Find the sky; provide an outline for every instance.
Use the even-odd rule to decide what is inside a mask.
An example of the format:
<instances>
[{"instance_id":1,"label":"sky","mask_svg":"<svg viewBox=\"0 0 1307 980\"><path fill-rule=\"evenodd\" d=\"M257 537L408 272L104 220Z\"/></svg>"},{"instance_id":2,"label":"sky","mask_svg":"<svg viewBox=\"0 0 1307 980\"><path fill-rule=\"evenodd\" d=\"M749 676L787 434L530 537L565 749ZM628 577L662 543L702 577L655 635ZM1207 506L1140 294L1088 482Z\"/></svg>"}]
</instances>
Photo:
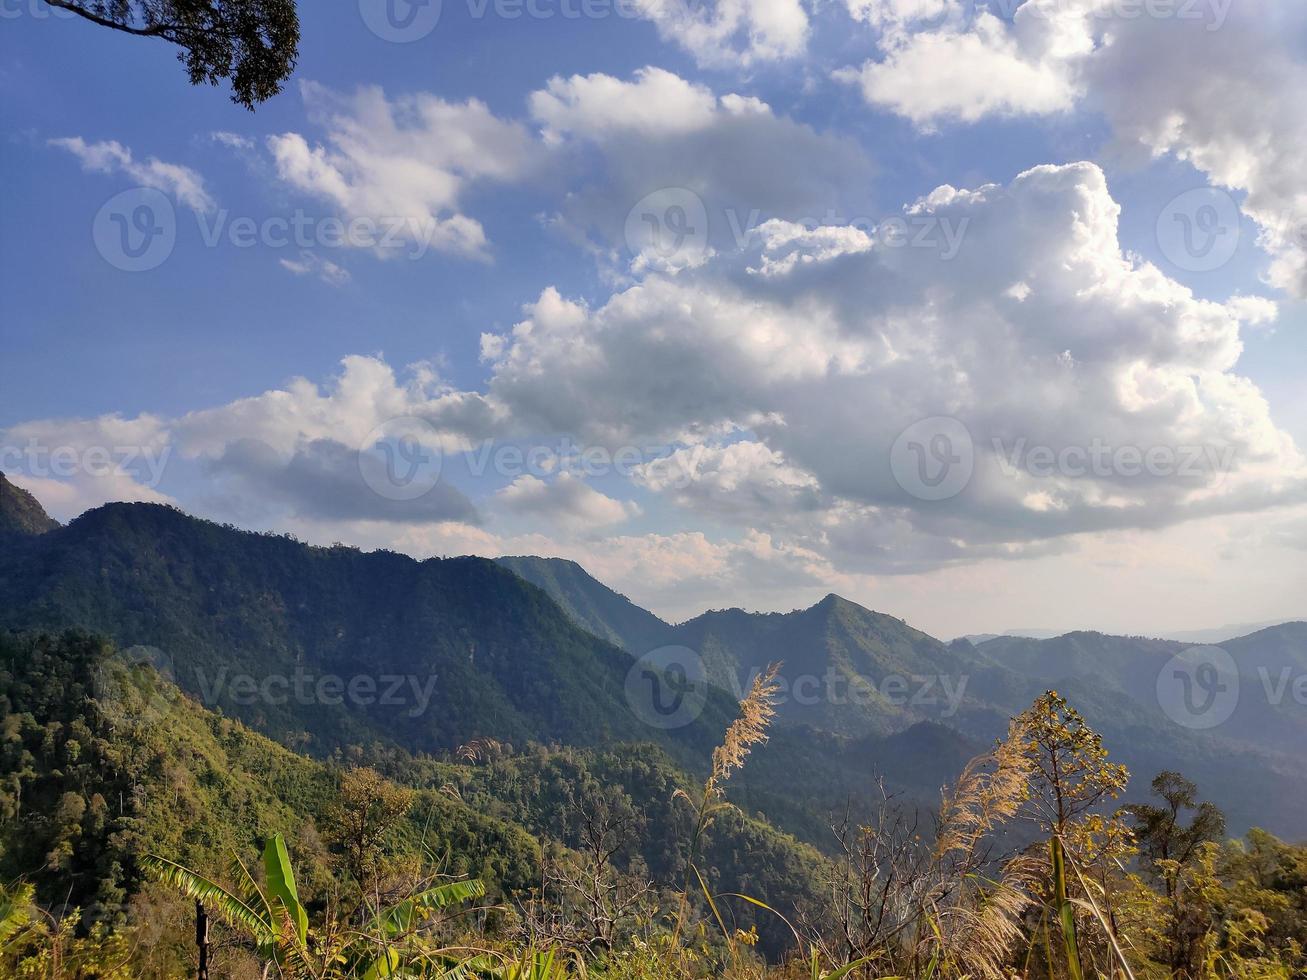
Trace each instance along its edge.
<instances>
[{"instance_id":1,"label":"sky","mask_svg":"<svg viewBox=\"0 0 1307 980\"><path fill-rule=\"evenodd\" d=\"M192 87L168 44L112 33L32 0L0 0L0 469L64 521L111 500L167 502L217 522L417 556L533 554L573 558L610 586L672 621L718 607L789 611L834 592L943 637L1023 628L1146 634L1307 617L1307 99L1307 9L1294 0L356 0L300 5L302 38L294 78L254 113L232 103L225 87Z\"/></svg>"}]
</instances>

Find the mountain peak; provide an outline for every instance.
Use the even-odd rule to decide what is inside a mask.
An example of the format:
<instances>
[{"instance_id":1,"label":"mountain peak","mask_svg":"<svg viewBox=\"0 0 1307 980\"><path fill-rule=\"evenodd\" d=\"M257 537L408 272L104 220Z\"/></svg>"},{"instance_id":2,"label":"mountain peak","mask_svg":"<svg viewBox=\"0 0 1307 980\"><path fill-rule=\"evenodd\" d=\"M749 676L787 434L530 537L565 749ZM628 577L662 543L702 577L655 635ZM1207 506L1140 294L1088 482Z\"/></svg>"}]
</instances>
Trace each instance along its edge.
<instances>
[{"instance_id":1,"label":"mountain peak","mask_svg":"<svg viewBox=\"0 0 1307 980\"><path fill-rule=\"evenodd\" d=\"M857 606L858 604L846 599L833 592L828 594L811 608L839 608L845 606Z\"/></svg>"},{"instance_id":2,"label":"mountain peak","mask_svg":"<svg viewBox=\"0 0 1307 980\"><path fill-rule=\"evenodd\" d=\"M0 533L12 533L28 535L38 535L59 527L59 523L49 516L34 496L27 491L13 484L0 471Z\"/></svg>"}]
</instances>

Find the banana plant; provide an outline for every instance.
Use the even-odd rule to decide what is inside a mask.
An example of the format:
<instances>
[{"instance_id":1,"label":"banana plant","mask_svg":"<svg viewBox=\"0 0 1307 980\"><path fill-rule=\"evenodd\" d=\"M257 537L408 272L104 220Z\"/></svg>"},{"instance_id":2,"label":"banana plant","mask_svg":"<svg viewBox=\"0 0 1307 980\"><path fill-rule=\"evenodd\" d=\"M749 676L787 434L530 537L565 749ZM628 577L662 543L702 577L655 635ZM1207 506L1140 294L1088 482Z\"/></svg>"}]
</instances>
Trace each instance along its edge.
<instances>
[{"instance_id":1,"label":"banana plant","mask_svg":"<svg viewBox=\"0 0 1307 980\"><path fill-rule=\"evenodd\" d=\"M263 856L267 886L261 886L238 856L233 855L233 869L238 882L237 890L232 890L178 863L156 855L147 855L142 860L143 866L161 880L208 907L226 921L247 931L264 957L280 962L309 958L308 915L299 899L293 870L283 837L278 833L267 841Z\"/></svg>"},{"instance_id":2,"label":"banana plant","mask_svg":"<svg viewBox=\"0 0 1307 980\"><path fill-rule=\"evenodd\" d=\"M174 861L153 854L143 859L143 865L159 879L206 906L235 927L244 929L255 942L259 955L278 964L284 974L321 978L350 977L372 980L419 975L436 960L414 940L415 930L436 910L485 895L484 883L474 879L441 883L374 913L362 930L321 929L315 932L298 894L294 871L283 837L279 833L267 841L264 851L265 884L261 886L238 856L233 859L233 875L239 884L232 890Z\"/></svg>"}]
</instances>

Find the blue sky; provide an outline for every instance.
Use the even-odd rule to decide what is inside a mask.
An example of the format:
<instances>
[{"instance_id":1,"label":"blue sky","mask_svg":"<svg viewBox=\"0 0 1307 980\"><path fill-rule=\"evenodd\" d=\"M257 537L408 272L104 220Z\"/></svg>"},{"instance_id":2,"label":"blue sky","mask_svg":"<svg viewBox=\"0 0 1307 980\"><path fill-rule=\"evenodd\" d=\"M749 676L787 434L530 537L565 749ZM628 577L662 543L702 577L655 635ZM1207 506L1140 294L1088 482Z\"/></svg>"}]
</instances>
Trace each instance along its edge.
<instances>
[{"instance_id":1,"label":"blue sky","mask_svg":"<svg viewBox=\"0 0 1307 980\"><path fill-rule=\"evenodd\" d=\"M513 1L444 0L432 30L404 44L378 37L375 0L303 6L299 67L285 92L249 114L218 88L191 88L168 45L122 36L55 14L39 0L6 0L0 46L3 178L0 465L64 519L111 499L167 500L207 517L417 555L525 552L571 556L635 599L674 619L719 605L790 609L835 591L944 635L1019 627L1161 631L1301 616L1307 530L1304 199L1306 40L1302 13L1286 0L1149 5L1127 0L1041 0L979 8L949 0L730 0L614 6L538 1L547 16L512 16ZM125 271L109 237L142 201L166 210L177 231L165 259L144 271ZM428 493L384 487L388 451L424 446ZM395 232L395 245L333 241L330 223L354 221ZM635 449L628 464L580 466L555 458L567 446L609 460ZM687 202L695 235L648 241L639 229L677 226ZM301 218L308 244L284 243L275 228ZM95 446L132 462L108 467L86 461ZM514 452L536 448L543 465L516 467Z\"/></svg>"}]
</instances>

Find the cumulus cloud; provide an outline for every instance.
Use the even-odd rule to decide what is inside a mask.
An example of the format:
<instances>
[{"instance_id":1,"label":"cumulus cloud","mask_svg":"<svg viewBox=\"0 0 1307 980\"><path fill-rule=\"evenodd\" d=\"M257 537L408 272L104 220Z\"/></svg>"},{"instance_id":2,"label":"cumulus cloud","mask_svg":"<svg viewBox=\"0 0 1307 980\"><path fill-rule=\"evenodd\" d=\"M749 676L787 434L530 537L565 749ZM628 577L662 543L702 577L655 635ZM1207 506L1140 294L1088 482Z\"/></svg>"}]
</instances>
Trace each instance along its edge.
<instances>
[{"instance_id":1,"label":"cumulus cloud","mask_svg":"<svg viewBox=\"0 0 1307 980\"><path fill-rule=\"evenodd\" d=\"M352 446L362 446L390 420L413 419L423 427L424 438L440 450L460 449L493 431L492 411L478 395L453 389L426 364L413 365L402 380L392 367L377 357L351 356L343 359L341 372L325 386L304 378L291 379L285 386L213 408L194 411L170 422L169 430L181 453L192 458L220 456L230 442L243 438L258 440L287 457L308 440L330 439Z\"/></svg>"},{"instance_id":2,"label":"cumulus cloud","mask_svg":"<svg viewBox=\"0 0 1307 980\"><path fill-rule=\"evenodd\" d=\"M137 160L129 148L114 140L87 143L82 137L67 137L50 140L50 144L65 149L78 158L85 171L105 174L122 173L140 185L167 193L183 204L197 211L210 211L216 206L206 189L202 176L194 170L183 165L164 162L153 156L143 161Z\"/></svg>"},{"instance_id":3,"label":"cumulus cloud","mask_svg":"<svg viewBox=\"0 0 1307 980\"><path fill-rule=\"evenodd\" d=\"M608 442L648 437L710 443L720 432L750 430L774 457L752 450L763 474L784 472L770 493L810 489L801 474L812 475L830 504L797 541L880 557L882 568L1046 553L1050 539L1086 531L1167 524L1208 514L1258 509L1303 498L1304 460L1253 384L1234 373L1242 326L1270 315L1265 303L1202 301L1152 265L1123 254L1117 238L1118 209L1097 166L1078 164L1031 169L1006 186L938 190L907 209L911 216L967 228L965 241L950 262L933 250L851 234L802 235L776 226L752 256L727 257L678 276L651 276L594 309L547 291L514 329L483 344L493 370L488 396L514 418L545 431L577 431ZM948 503L921 500L892 462L895 442L910 424L939 415L960 420L974 445L974 475ZM709 465L700 489L675 488L675 499L712 510L749 482ZM641 472L647 486L662 487L654 465ZM717 448L713 463L726 463L731 451ZM1107 460L1079 462L1081 451ZM1133 460L1153 449L1151 463Z\"/></svg>"},{"instance_id":4,"label":"cumulus cloud","mask_svg":"<svg viewBox=\"0 0 1307 980\"><path fill-rule=\"evenodd\" d=\"M654 218L666 218L665 208L690 203L685 231L703 246L695 256L702 261L715 247L731 247L767 218L818 218L850 203L848 189L869 187L870 161L854 141L826 134L780 115L759 99L734 93L719 94L664 69L645 67L626 80L602 73L554 77L527 98L527 122L497 117L475 99L455 104L429 94L389 97L377 87L342 96L312 82L302 85L305 101L323 134L318 142L293 131L266 140L278 177L289 186L330 203L347 223L343 230L344 243L369 248L382 255L429 249L484 259L492 251L484 226L463 207L468 190L479 185L536 183L562 189L562 211L548 218L567 235L585 240L597 235L599 252L614 257L630 246L632 211L651 195L671 191L675 200L653 202ZM306 261L290 260L286 266L296 272ZM851 206L866 205L856 192Z\"/></svg>"},{"instance_id":5,"label":"cumulus cloud","mask_svg":"<svg viewBox=\"0 0 1307 980\"><path fill-rule=\"evenodd\" d=\"M769 218L821 220L845 207L868 208L871 162L853 141L821 132L779 114L761 100L732 93L720 94L660 68L645 67L626 80L603 74L555 77L529 98L530 113L556 155L553 168L568 175L571 186L561 217L567 225L598 234L604 245L637 247L631 238L640 234L644 221L669 222L669 209L678 209L684 226L674 228L698 248L681 265L694 265L716 250L733 251ZM633 211L642 203L647 215Z\"/></svg>"},{"instance_id":6,"label":"cumulus cloud","mask_svg":"<svg viewBox=\"0 0 1307 980\"><path fill-rule=\"evenodd\" d=\"M683 507L727 521L753 527L765 527L788 523L824 506L819 481L812 475L786 463L783 455L758 441L740 441L722 445L699 445L679 448L667 456L641 464L632 472L634 482L673 500Z\"/></svg>"},{"instance_id":7,"label":"cumulus cloud","mask_svg":"<svg viewBox=\"0 0 1307 980\"><path fill-rule=\"evenodd\" d=\"M984 6L925 0L849 0L850 14L880 26L881 59L835 73L838 79L858 84L867 102L890 109L927 129L945 120L973 122L987 115L1040 115L1071 109L1080 93L1079 61L1095 50L1094 17L1110 0L1025 0L1007 22Z\"/></svg>"},{"instance_id":8,"label":"cumulus cloud","mask_svg":"<svg viewBox=\"0 0 1307 980\"><path fill-rule=\"evenodd\" d=\"M1214 184L1246 193L1242 209L1260 228L1260 242L1272 258L1267 281L1297 297L1307 296L1307 194L1299 173L1307 147L1307 118L1296 95L1307 85L1307 63L1287 43L1307 26L1303 10L1282 0L1256 0L1232 5L1221 0L1160 8L1158 13L1108 0L1025 0L1007 20L983 8L941 0L849 0L850 13L879 27L880 56L836 73L836 77L858 85L869 103L904 116L926 131L951 121L972 122L994 115L1048 115L1084 105L1105 114L1119 143L1156 158L1168 154L1192 164Z\"/></svg>"},{"instance_id":9,"label":"cumulus cloud","mask_svg":"<svg viewBox=\"0 0 1307 980\"><path fill-rule=\"evenodd\" d=\"M197 464L208 477L207 500L225 514L269 520L278 516L337 521L479 522L475 506L460 492L439 479L443 454L462 450L495 429L491 411L479 395L450 389L427 364L413 365L402 379L379 358L357 356L344 359L340 373L324 386L299 377L278 389L170 419L148 414L129 419L114 415L90 419L31 421L0 431L0 467L44 482L46 494L87 508L109 500L167 500L155 489L183 463ZM418 468L419 483L409 482L410 461Z\"/></svg>"},{"instance_id":10,"label":"cumulus cloud","mask_svg":"<svg viewBox=\"0 0 1307 980\"><path fill-rule=\"evenodd\" d=\"M325 438L306 441L287 456L255 439L237 438L227 444L220 456L207 462L206 471L213 476L229 478L234 484L226 489L270 509L282 504L292 517L334 521L369 520L418 524L451 521L473 524L480 522L475 508L463 493L439 479L425 481L411 495L404 484L387 471L387 460L380 454Z\"/></svg>"},{"instance_id":11,"label":"cumulus cloud","mask_svg":"<svg viewBox=\"0 0 1307 980\"><path fill-rule=\"evenodd\" d=\"M1084 69L1094 104L1108 116L1119 143L1140 147L1153 157L1170 154L1193 165L1215 185L1246 193L1240 207L1260 228L1260 243L1272 257L1267 281L1299 298L1307 298L1307 187L1302 178L1302 161L1307 158L1307 116L1300 94L1307 89L1307 64L1300 47L1293 53L1286 41L1307 31L1307 8L1272 0L1235 3L1218 30L1207 29L1214 21L1140 19L1138 23L1119 26Z\"/></svg>"},{"instance_id":12,"label":"cumulus cloud","mask_svg":"<svg viewBox=\"0 0 1307 980\"><path fill-rule=\"evenodd\" d=\"M481 101L450 102L429 94L388 98L379 87L365 87L346 97L313 83L301 85L306 105L324 132L323 142L312 142L300 133L288 132L267 139L280 178L292 187L334 204L356 228L349 240L384 252L386 242L417 244L454 254L484 258L488 244L482 223L461 211L462 196L473 183L514 181L524 172L531 149L531 138L519 123L499 119Z\"/></svg>"}]
</instances>

